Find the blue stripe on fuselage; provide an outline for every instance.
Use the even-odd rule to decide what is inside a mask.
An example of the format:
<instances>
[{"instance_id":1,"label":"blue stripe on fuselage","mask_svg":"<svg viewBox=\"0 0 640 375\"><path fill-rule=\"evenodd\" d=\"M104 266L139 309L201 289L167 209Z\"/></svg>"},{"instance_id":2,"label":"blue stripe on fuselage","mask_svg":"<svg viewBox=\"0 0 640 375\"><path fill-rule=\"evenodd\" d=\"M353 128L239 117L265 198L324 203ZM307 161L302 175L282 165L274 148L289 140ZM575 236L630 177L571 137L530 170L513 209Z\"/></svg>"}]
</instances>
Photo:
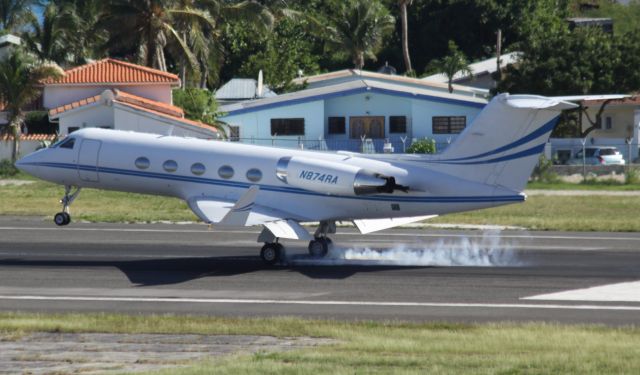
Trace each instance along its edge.
<instances>
[{"instance_id":1,"label":"blue stripe on fuselage","mask_svg":"<svg viewBox=\"0 0 640 375\"><path fill-rule=\"evenodd\" d=\"M66 169L92 171L103 173L168 180L178 181L246 189L253 185L258 185L260 189L266 191L305 195L320 196L327 197L328 195L297 188L255 184L206 178L202 177L185 176L161 173L102 167L64 163L40 162L27 164L38 166ZM349 196L330 195L333 198L352 199L374 201L410 202L423 203L466 203L489 202L515 202L524 201L524 196L520 195L488 196L461 196L457 197L453 196L444 197L386 196Z\"/></svg>"}]
</instances>

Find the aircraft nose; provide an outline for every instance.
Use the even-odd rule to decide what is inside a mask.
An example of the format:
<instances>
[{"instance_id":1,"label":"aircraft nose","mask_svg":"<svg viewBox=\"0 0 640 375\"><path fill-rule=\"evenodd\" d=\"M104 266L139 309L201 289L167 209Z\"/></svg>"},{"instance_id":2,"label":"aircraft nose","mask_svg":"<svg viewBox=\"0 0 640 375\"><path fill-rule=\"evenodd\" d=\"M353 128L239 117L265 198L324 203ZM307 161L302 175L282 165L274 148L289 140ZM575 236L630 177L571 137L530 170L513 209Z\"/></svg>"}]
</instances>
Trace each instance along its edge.
<instances>
[{"instance_id":1,"label":"aircraft nose","mask_svg":"<svg viewBox=\"0 0 640 375\"><path fill-rule=\"evenodd\" d=\"M20 170L31 175L36 176L39 168L35 162L33 155L30 154L20 159L15 162L15 166Z\"/></svg>"}]
</instances>

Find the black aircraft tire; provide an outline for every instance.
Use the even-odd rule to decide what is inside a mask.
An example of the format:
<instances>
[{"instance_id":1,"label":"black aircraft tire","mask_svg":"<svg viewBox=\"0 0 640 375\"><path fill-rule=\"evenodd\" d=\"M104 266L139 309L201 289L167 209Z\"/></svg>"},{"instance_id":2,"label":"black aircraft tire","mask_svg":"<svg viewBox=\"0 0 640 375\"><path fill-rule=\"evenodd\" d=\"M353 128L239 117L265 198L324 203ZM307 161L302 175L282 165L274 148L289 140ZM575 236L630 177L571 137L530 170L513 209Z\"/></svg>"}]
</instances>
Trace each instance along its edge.
<instances>
[{"instance_id":1,"label":"black aircraft tire","mask_svg":"<svg viewBox=\"0 0 640 375\"><path fill-rule=\"evenodd\" d=\"M273 265L277 263L280 259L281 249L281 245L273 243L266 243L262 248L260 254L261 259L268 265Z\"/></svg>"}]
</instances>

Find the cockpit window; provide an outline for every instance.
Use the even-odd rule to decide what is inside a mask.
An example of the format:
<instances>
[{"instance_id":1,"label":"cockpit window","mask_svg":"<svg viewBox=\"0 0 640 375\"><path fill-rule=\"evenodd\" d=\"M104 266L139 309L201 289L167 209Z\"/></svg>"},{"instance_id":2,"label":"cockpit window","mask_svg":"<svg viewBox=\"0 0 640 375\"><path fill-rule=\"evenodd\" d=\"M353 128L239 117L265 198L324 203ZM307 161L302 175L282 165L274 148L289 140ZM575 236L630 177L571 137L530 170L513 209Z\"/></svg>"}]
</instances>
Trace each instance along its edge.
<instances>
[{"instance_id":1,"label":"cockpit window","mask_svg":"<svg viewBox=\"0 0 640 375\"><path fill-rule=\"evenodd\" d=\"M58 146L60 148L73 149L75 142L75 138L69 138L65 140Z\"/></svg>"}]
</instances>

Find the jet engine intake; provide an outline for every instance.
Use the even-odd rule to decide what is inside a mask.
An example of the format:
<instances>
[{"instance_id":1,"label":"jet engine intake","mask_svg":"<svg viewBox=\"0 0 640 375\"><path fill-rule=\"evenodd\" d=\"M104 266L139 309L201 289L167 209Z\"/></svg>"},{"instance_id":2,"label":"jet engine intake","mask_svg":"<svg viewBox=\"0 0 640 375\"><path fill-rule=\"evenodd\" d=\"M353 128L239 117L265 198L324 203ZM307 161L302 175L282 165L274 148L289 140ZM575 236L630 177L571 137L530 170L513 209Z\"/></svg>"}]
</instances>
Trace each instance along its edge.
<instances>
[{"instance_id":1,"label":"jet engine intake","mask_svg":"<svg viewBox=\"0 0 640 375\"><path fill-rule=\"evenodd\" d=\"M284 157L277 162L276 175L279 180L291 186L320 193L351 196L370 195L384 193L392 193L396 190L407 192L409 188L396 184L395 177L385 176L356 166L321 160L312 159L301 157Z\"/></svg>"}]
</instances>

